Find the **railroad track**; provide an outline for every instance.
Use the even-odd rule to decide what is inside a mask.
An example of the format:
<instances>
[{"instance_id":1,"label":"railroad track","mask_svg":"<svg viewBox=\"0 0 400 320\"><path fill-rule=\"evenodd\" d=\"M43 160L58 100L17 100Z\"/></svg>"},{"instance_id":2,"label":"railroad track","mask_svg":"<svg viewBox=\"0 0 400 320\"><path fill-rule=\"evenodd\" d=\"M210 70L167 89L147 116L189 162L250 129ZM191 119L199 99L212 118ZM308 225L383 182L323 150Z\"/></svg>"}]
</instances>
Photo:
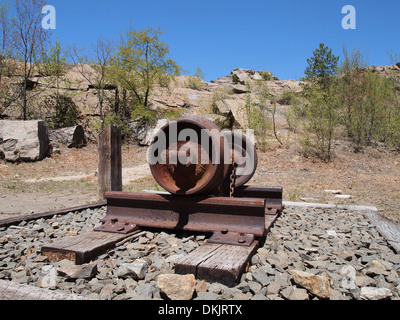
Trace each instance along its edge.
<instances>
[{"instance_id":1,"label":"railroad track","mask_svg":"<svg viewBox=\"0 0 400 320\"><path fill-rule=\"evenodd\" d=\"M255 173L258 161L255 146L242 132L222 131L213 123L201 117L187 116L167 124L158 132L148 150L148 160L151 172L156 181L167 193L151 193L143 192L131 193L116 191L106 191L107 214L102 220L103 224L91 232L74 239L65 239L42 247L42 254L56 261L67 258L78 264L86 263L113 246L119 241L143 228L155 228L166 230L213 233L205 245L176 263L175 272L181 274L192 273L198 278L222 282L230 286L237 284L248 263L268 230L283 208L282 201L282 187L247 186L246 184Z\"/></svg>"},{"instance_id":2,"label":"railroad track","mask_svg":"<svg viewBox=\"0 0 400 320\"><path fill-rule=\"evenodd\" d=\"M24 217L24 221L46 218L56 215L67 214L71 211L79 211L98 208L106 206L106 214L101 220L101 224L92 231L82 233L77 236L48 241L41 246L41 254L52 263L64 260L70 260L76 265L85 265L136 237L144 230L166 230L177 233L208 234L199 246L174 262L173 271L178 274L193 274L197 279L220 283L231 288L239 285L255 254L260 255L259 247L283 209L282 194L282 187L247 186L257 167L257 157L254 146L245 135L235 132L222 132L212 123L202 118L194 117L184 117L163 127L156 136L148 152L150 168L154 178L166 191L157 193L149 192L128 193L117 191L108 191L105 195L106 201L89 205ZM3 227L14 225L18 222L18 216L0 222ZM259 281L263 286L265 278L261 276ZM389 228L392 236L394 229ZM280 265L280 271L286 269Z\"/></svg>"}]
</instances>

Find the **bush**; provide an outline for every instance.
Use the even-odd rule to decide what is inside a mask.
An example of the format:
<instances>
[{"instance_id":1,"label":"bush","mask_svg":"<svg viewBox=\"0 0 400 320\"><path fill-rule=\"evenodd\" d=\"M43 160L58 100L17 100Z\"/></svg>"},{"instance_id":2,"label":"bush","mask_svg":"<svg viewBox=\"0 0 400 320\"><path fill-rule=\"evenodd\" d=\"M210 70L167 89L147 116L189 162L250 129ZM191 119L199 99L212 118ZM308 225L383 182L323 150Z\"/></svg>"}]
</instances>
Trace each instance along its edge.
<instances>
[{"instance_id":1,"label":"bush","mask_svg":"<svg viewBox=\"0 0 400 320\"><path fill-rule=\"evenodd\" d=\"M333 143L339 132L350 138L356 145L355 152L366 146L381 142L400 151L400 94L396 89L398 78L392 74L381 74L368 67L359 51L354 51L350 58L345 49L345 58L339 70L335 65L337 60L328 48L320 44L320 48L314 51L314 57L308 59L309 65L305 72L307 76L304 80L302 95L305 101L291 92L284 92L279 101L292 106L285 115L291 129L296 129L301 124L304 129L301 143L303 154L308 156L315 155L329 162L334 157Z\"/></svg>"},{"instance_id":2,"label":"bush","mask_svg":"<svg viewBox=\"0 0 400 320\"><path fill-rule=\"evenodd\" d=\"M394 79L380 74L368 68L359 51L353 52L350 58L345 50L345 60L341 68L341 72L338 83L339 98L341 106L341 120L346 129L348 137L351 138L356 145L356 150L360 149L364 146L369 146L375 141L381 141L393 146L400 145L399 134L399 97L396 96ZM364 68L359 68L360 64Z\"/></svg>"},{"instance_id":3,"label":"bush","mask_svg":"<svg viewBox=\"0 0 400 320\"><path fill-rule=\"evenodd\" d=\"M327 162L331 161L334 155L332 147L336 132L339 117L337 99L335 93L333 92L334 88L332 88L326 92L317 84L313 84L315 85L305 88L305 95L308 102L302 105L302 111L305 115L305 127L309 132L309 138L310 140L307 145L307 148L314 148L316 156Z\"/></svg>"},{"instance_id":4,"label":"bush","mask_svg":"<svg viewBox=\"0 0 400 320\"><path fill-rule=\"evenodd\" d=\"M191 89L196 90L200 90L204 87L204 83L202 79L195 76L192 76L188 78L186 82L186 86Z\"/></svg>"},{"instance_id":5,"label":"bush","mask_svg":"<svg viewBox=\"0 0 400 320\"><path fill-rule=\"evenodd\" d=\"M231 75L232 81L234 84L238 84L240 80L239 81L239 77L235 74L234 73Z\"/></svg>"},{"instance_id":6,"label":"bush","mask_svg":"<svg viewBox=\"0 0 400 320\"><path fill-rule=\"evenodd\" d=\"M305 116L305 125L309 132L311 140L307 144L307 148L311 147L315 149L316 155L327 162L333 160L333 152L332 147L335 136L335 132L338 122L338 105L336 91L336 81L334 77L337 70L337 63L339 58L332 54L332 50L320 43L319 48L313 52L313 56L307 60L308 66L305 71L307 82L303 86L303 94L308 102L301 105L301 111Z\"/></svg>"},{"instance_id":7,"label":"bush","mask_svg":"<svg viewBox=\"0 0 400 320\"><path fill-rule=\"evenodd\" d=\"M270 111L267 105L267 98L269 95L267 87L258 85L257 89L258 91L258 99L254 102L251 95L252 89L250 83L246 83L246 88L247 90L244 107L243 105L244 113L246 118L245 129L250 129L254 130L254 134L257 140L257 147L264 151L266 150L268 140L267 133L272 127L270 119L266 117L266 111Z\"/></svg>"},{"instance_id":8,"label":"bush","mask_svg":"<svg viewBox=\"0 0 400 320\"><path fill-rule=\"evenodd\" d=\"M260 71L261 77L262 75L263 80L267 81L271 81L274 80L274 77L272 72L266 71Z\"/></svg>"},{"instance_id":9,"label":"bush","mask_svg":"<svg viewBox=\"0 0 400 320\"><path fill-rule=\"evenodd\" d=\"M49 123L51 127L56 128L61 128L65 127L74 126L78 124L78 120L80 115L78 108L73 101L71 97L64 95L58 95L54 94L45 98L44 103L48 110L54 109L53 114L50 119Z\"/></svg>"},{"instance_id":10,"label":"bush","mask_svg":"<svg viewBox=\"0 0 400 320\"><path fill-rule=\"evenodd\" d=\"M204 83L203 78L204 78L204 74L201 69L202 68L197 67L196 72L193 76L191 76L187 79L186 84L189 88L196 90L200 90L204 87Z\"/></svg>"},{"instance_id":11,"label":"bush","mask_svg":"<svg viewBox=\"0 0 400 320\"><path fill-rule=\"evenodd\" d=\"M285 105L297 105L299 102L299 98L296 93L290 90L286 89L285 88L278 100L279 103Z\"/></svg>"},{"instance_id":12,"label":"bush","mask_svg":"<svg viewBox=\"0 0 400 320\"><path fill-rule=\"evenodd\" d=\"M139 121L142 123L150 123L154 122L157 118L157 112L151 109L140 104L134 106L133 110L131 113L131 119L135 121Z\"/></svg>"}]
</instances>

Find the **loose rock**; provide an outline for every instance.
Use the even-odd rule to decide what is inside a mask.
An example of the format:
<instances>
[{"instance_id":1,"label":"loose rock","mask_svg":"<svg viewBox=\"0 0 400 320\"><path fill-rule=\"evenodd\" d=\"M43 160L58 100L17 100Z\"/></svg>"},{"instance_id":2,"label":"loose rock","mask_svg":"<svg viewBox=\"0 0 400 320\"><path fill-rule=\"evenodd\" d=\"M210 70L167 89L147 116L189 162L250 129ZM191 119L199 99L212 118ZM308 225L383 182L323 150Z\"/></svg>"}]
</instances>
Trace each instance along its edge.
<instances>
[{"instance_id":1,"label":"loose rock","mask_svg":"<svg viewBox=\"0 0 400 320\"><path fill-rule=\"evenodd\" d=\"M126 277L131 276L135 279L138 280L144 279L147 271L148 266L146 261L139 259L132 263L123 263L118 269L116 273L118 277L122 277L122 278Z\"/></svg>"},{"instance_id":2,"label":"loose rock","mask_svg":"<svg viewBox=\"0 0 400 320\"><path fill-rule=\"evenodd\" d=\"M185 299L230 300L236 299L269 300L313 299L327 296L332 300L369 299L400 299L400 259L363 214L357 211L337 209L303 208L287 206L273 226L249 267L235 287L229 288L217 282L210 283L203 280L191 280L190 290ZM40 255L40 249L44 243L68 236L70 232L80 234L99 225L106 212L105 207L25 222L13 227L0 227L0 279L59 291L65 294L75 293L86 299L171 299L158 285L158 278L162 275L173 275L175 261L188 254L204 243L208 236L200 234L164 230L145 232L141 238L134 238L101 255L91 264L76 266L69 261L49 262L47 257ZM292 274L305 271L319 285L319 289L310 289ZM74 267L93 270L77 274L73 272ZM329 287L329 296L320 292Z\"/></svg>"},{"instance_id":3,"label":"loose rock","mask_svg":"<svg viewBox=\"0 0 400 320\"><path fill-rule=\"evenodd\" d=\"M330 290L331 288L329 278L325 276L320 276L310 273L297 270L291 270L290 273L292 275L295 282L311 292L313 294L321 298L330 298Z\"/></svg>"},{"instance_id":4,"label":"loose rock","mask_svg":"<svg viewBox=\"0 0 400 320\"><path fill-rule=\"evenodd\" d=\"M62 266L57 269L58 274L67 278L68 279L80 279L78 278L86 279L90 279L94 277L97 273L97 263L95 262L90 263L81 265L76 265L71 262L71 264L66 264Z\"/></svg>"},{"instance_id":5,"label":"loose rock","mask_svg":"<svg viewBox=\"0 0 400 320\"><path fill-rule=\"evenodd\" d=\"M386 299L392 296L391 290L386 288L365 287L362 287L361 290L361 296L360 294L361 299L368 300L381 300Z\"/></svg>"},{"instance_id":6,"label":"loose rock","mask_svg":"<svg viewBox=\"0 0 400 320\"><path fill-rule=\"evenodd\" d=\"M38 282L38 286L44 288L55 289L56 285L56 278L57 280L56 270L54 266L52 265L44 265L41 271L42 276L40 278Z\"/></svg>"},{"instance_id":7,"label":"loose rock","mask_svg":"<svg viewBox=\"0 0 400 320\"><path fill-rule=\"evenodd\" d=\"M169 299L174 300L189 300L192 298L196 284L196 280L193 274L186 275L170 274L162 274L157 277L157 284L162 293L166 295Z\"/></svg>"}]
</instances>

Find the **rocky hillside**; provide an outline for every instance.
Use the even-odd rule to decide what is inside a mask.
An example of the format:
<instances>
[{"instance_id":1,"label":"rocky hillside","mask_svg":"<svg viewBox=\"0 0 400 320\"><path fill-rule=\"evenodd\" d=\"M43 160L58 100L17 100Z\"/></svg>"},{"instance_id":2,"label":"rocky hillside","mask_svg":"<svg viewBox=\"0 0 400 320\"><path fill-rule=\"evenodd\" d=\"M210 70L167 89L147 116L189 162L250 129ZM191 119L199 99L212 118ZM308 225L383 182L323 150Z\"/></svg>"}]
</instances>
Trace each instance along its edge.
<instances>
[{"instance_id":1,"label":"rocky hillside","mask_svg":"<svg viewBox=\"0 0 400 320\"><path fill-rule=\"evenodd\" d=\"M286 126L285 110L288 109L283 98L285 91L297 93L302 91L299 80L280 80L267 71L258 71L236 68L230 74L212 81L209 83L197 78L194 84L192 76L179 76L174 78L167 87L155 87L152 93L149 106L153 110L171 111L172 115L179 115L187 113L201 115L207 117L221 127L246 128L246 119L245 106L247 98L256 102L260 95L260 82L267 90L269 95L265 105L276 104L276 121L278 125L278 131ZM85 64L83 73L77 65L69 64L67 68L67 72L63 80L58 83L59 92L66 96L79 113L78 124L83 126L89 140L95 141L100 124L100 118L97 91L84 74L89 75L95 71ZM30 118L41 119L49 122L54 111L54 101L47 98L57 90L54 80L36 74L31 80L29 84L32 90L37 90L35 97L30 103ZM147 133L151 128L144 127L133 119L127 126L129 132L142 144L148 144L149 137ZM400 66L394 65L392 66L371 66L373 71L381 73L387 76L399 78ZM114 110L112 102L116 95L118 89L112 85L106 87L107 97L104 113L110 113ZM13 105L3 110L0 118L7 119L14 119L19 117L21 113L18 105ZM153 123L152 128L157 125ZM162 121L158 123L160 127Z\"/></svg>"},{"instance_id":2,"label":"rocky hillside","mask_svg":"<svg viewBox=\"0 0 400 320\"><path fill-rule=\"evenodd\" d=\"M293 80L280 80L268 72L237 68L233 70L231 74L208 83L200 79L196 79L196 85L192 84L193 77L187 76L178 76L166 87L156 87L151 95L150 108L154 110L168 110L180 114L188 113L201 115L209 118L221 126L232 125L237 128L244 127L245 118L243 108L245 104L246 94L250 87L253 100L257 97L256 85L258 81L263 81L267 86L271 97L279 98L285 90L301 92L300 82ZM100 119L98 103L97 92L93 85L83 75L78 66L70 64L63 79L58 84L58 90L71 100L79 113L79 124L83 125L90 140L95 140L95 132L98 128ZM53 102L47 98L57 90L54 80L36 75L30 81L30 88L39 92L31 102L30 117L48 121L54 112ZM128 126L143 144L147 144L145 137L149 128L139 128L133 120ZM20 108L16 105L12 105L3 111L1 118L6 119L14 119L20 117ZM117 88L111 85L106 88L108 98L112 100L116 93ZM106 103L105 113L112 111L111 103ZM94 71L87 64L85 74L89 74Z\"/></svg>"},{"instance_id":3,"label":"rocky hillside","mask_svg":"<svg viewBox=\"0 0 400 320\"><path fill-rule=\"evenodd\" d=\"M190 77L186 76L177 77L168 89L162 88L156 89L152 98L152 108L186 108L189 112L202 115L208 117L217 123L224 123L227 118L233 117L234 126L244 128L245 124L244 106L246 102L246 94L250 87L251 93L251 98L255 100L258 94L257 89L257 81L263 81L267 86L271 99L274 97L279 98L285 90L296 92L300 92L302 90L298 81L294 80L281 80L271 75L269 79L264 76L265 72L238 68L232 71L230 75L214 80L209 83L203 81L197 89L189 86Z\"/></svg>"}]
</instances>

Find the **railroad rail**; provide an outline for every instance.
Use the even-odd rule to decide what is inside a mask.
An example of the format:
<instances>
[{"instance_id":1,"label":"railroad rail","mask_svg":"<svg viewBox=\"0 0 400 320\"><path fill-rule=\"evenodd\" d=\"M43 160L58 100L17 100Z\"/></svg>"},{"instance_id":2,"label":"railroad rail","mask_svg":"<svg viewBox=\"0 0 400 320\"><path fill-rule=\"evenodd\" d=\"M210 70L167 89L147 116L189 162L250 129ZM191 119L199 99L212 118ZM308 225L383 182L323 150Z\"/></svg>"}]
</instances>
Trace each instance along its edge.
<instances>
[{"instance_id":1,"label":"railroad rail","mask_svg":"<svg viewBox=\"0 0 400 320\"><path fill-rule=\"evenodd\" d=\"M282 201L282 187L249 186L245 184L254 176L258 162L255 147L250 138L240 132L221 130L207 119L195 116L187 116L170 122L159 130L148 150L147 157L153 177L159 185L165 189L165 193L107 191L104 195L107 203L107 213L99 227L94 232L79 238L62 240L42 247L42 254L47 255L52 259L70 258L77 263L83 263L105 250L117 242L143 228L153 228L210 233L212 234L206 243L175 264L175 273L193 273L198 277L231 285L235 285L264 236L283 208Z\"/></svg>"}]
</instances>

